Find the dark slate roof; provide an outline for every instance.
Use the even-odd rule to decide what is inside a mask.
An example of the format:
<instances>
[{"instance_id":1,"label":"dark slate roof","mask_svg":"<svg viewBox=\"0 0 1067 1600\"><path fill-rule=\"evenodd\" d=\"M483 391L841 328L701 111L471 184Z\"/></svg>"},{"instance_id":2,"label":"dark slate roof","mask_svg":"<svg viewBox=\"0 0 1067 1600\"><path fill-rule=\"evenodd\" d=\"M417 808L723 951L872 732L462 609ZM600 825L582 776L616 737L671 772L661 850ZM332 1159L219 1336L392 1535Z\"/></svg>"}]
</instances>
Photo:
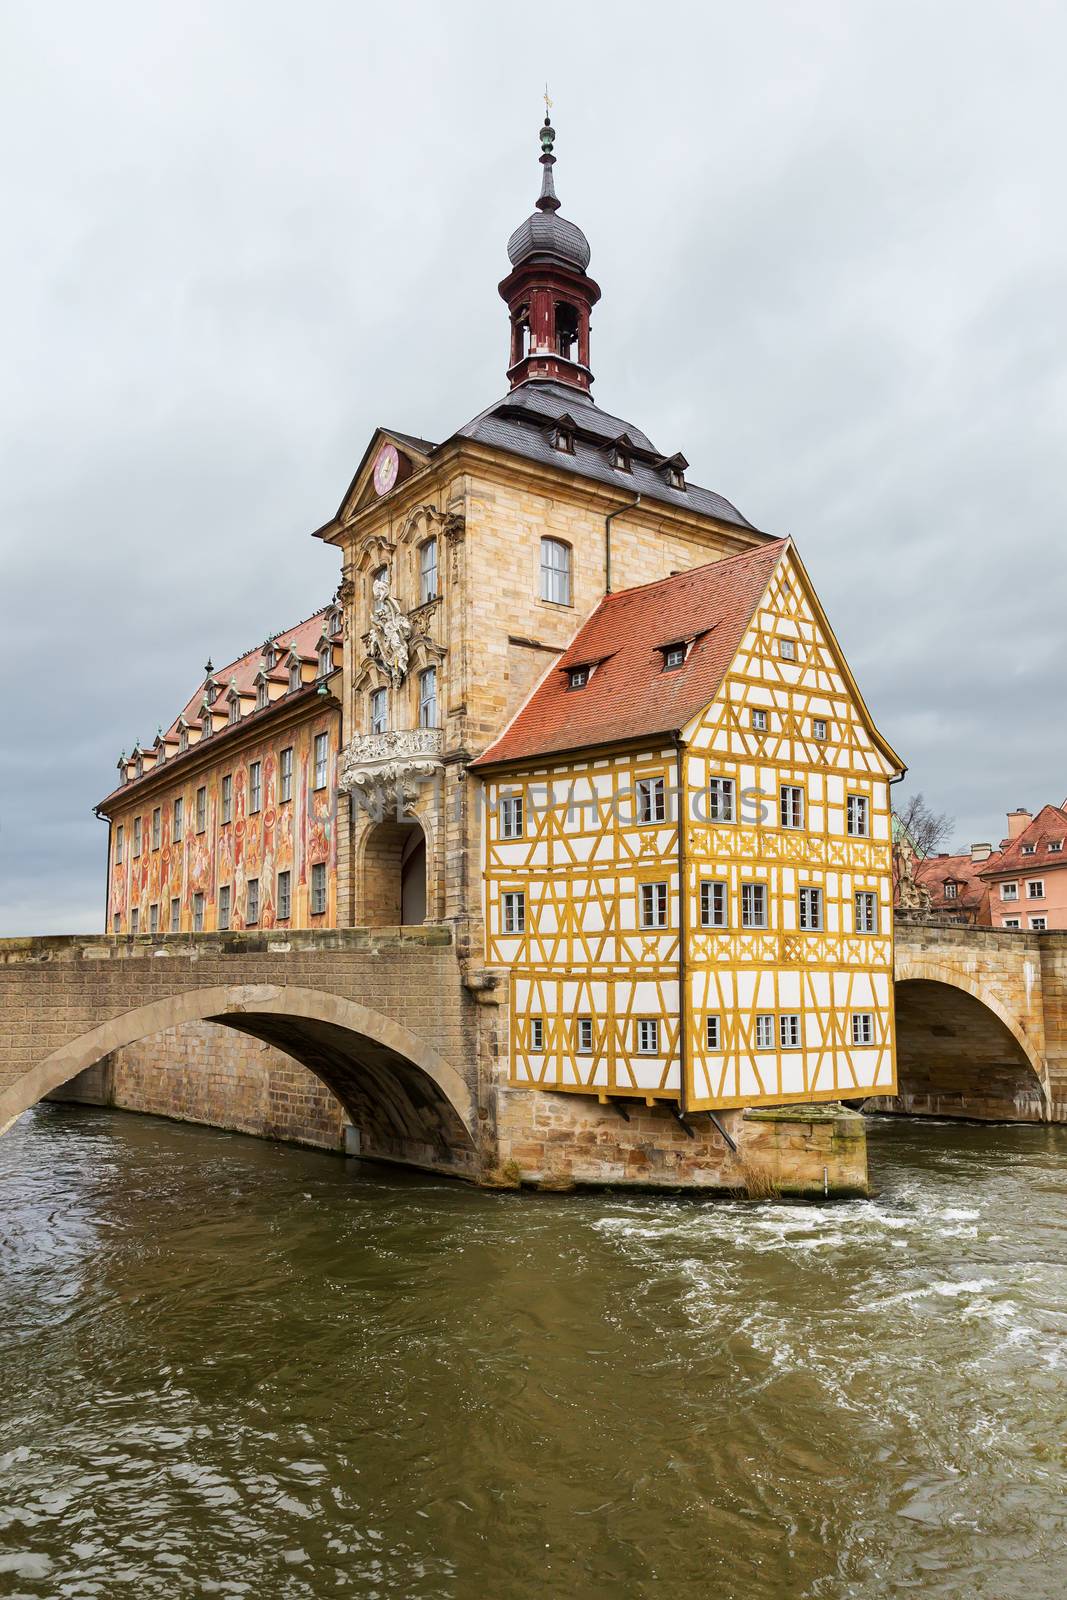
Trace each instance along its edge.
<instances>
[{"instance_id":1,"label":"dark slate roof","mask_svg":"<svg viewBox=\"0 0 1067 1600\"><path fill-rule=\"evenodd\" d=\"M420 453L428 456L436 447L435 443L419 437L410 435L392 428L382 427L379 431L387 434L398 442L406 444Z\"/></svg>"},{"instance_id":2,"label":"dark slate roof","mask_svg":"<svg viewBox=\"0 0 1067 1600\"><path fill-rule=\"evenodd\" d=\"M612 486L620 491L667 503L749 529L754 526L722 495L687 482L684 489L671 488L664 465L665 459L642 431L600 409L585 392L563 384L542 380L523 383L458 430L456 437L466 437ZM568 415L575 425L575 453L560 452L552 442L553 424ZM631 446L631 471L616 470L609 462L609 446L625 433Z\"/></svg>"},{"instance_id":3,"label":"dark slate roof","mask_svg":"<svg viewBox=\"0 0 1067 1600\"><path fill-rule=\"evenodd\" d=\"M586 237L580 228L554 211L537 210L516 229L509 239L507 249L511 263L515 267L530 259L549 259L562 262L583 272L588 268L591 252Z\"/></svg>"}]
</instances>

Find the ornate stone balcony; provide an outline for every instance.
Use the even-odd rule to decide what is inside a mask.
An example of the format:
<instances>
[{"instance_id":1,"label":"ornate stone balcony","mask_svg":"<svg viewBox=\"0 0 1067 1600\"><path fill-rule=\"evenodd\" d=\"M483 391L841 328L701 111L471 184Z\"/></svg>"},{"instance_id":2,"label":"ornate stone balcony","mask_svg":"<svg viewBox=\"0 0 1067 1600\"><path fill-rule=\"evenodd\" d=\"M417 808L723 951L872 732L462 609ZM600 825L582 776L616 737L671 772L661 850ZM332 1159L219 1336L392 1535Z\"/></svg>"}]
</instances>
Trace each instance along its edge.
<instances>
[{"instance_id":1,"label":"ornate stone balcony","mask_svg":"<svg viewBox=\"0 0 1067 1600\"><path fill-rule=\"evenodd\" d=\"M341 751L339 788L350 793L376 791L391 795L413 795L419 786L432 779L441 766L444 747L444 730L437 728L418 728L358 736Z\"/></svg>"}]
</instances>

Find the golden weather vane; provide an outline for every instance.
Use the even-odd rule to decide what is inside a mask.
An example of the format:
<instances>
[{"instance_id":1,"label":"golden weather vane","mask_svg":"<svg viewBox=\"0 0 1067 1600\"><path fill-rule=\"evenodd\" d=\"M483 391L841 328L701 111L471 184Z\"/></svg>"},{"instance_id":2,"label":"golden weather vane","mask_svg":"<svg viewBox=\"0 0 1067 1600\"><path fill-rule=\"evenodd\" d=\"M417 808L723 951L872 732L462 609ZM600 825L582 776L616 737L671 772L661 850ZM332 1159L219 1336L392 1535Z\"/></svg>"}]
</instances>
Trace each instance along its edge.
<instances>
[{"instance_id":1,"label":"golden weather vane","mask_svg":"<svg viewBox=\"0 0 1067 1600\"><path fill-rule=\"evenodd\" d=\"M546 108L546 116L550 112L553 102L549 97L547 80L543 97Z\"/></svg>"}]
</instances>

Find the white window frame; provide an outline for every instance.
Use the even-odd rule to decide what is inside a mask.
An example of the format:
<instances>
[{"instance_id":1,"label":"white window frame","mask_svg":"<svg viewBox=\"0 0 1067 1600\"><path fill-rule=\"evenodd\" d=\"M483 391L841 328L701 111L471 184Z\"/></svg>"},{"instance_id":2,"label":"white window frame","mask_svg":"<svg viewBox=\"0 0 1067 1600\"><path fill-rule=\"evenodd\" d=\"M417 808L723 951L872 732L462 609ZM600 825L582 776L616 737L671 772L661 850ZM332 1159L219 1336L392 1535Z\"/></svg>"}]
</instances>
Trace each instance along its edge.
<instances>
[{"instance_id":1,"label":"white window frame","mask_svg":"<svg viewBox=\"0 0 1067 1600\"><path fill-rule=\"evenodd\" d=\"M260 882L258 878L248 878L246 885L246 913L245 922L247 927L258 925L260 914Z\"/></svg>"},{"instance_id":2,"label":"white window frame","mask_svg":"<svg viewBox=\"0 0 1067 1600\"><path fill-rule=\"evenodd\" d=\"M290 662L289 669L288 689L291 694L300 689L302 685L302 667L299 661Z\"/></svg>"},{"instance_id":3,"label":"white window frame","mask_svg":"<svg viewBox=\"0 0 1067 1600\"><path fill-rule=\"evenodd\" d=\"M326 789L328 781L329 759L329 736L327 732L315 734L314 745L314 787L316 791Z\"/></svg>"},{"instance_id":4,"label":"white window frame","mask_svg":"<svg viewBox=\"0 0 1067 1600\"><path fill-rule=\"evenodd\" d=\"M229 884L219 885L217 903L217 924L219 931L229 931L231 916L231 888Z\"/></svg>"},{"instance_id":5,"label":"white window frame","mask_svg":"<svg viewBox=\"0 0 1067 1600\"><path fill-rule=\"evenodd\" d=\"M523 837L524 829L524 815L523 794L501 796L499 802L499 818L500 838L510 840Z\"/></svg>"},{"instance_id":6,"label":"white window frame","mask_svg":"<svg viewBox=\"0 0 1067 1600\"><path fill-rule=\"evenodd\" d=\"M708 1014L706 1017L705 1038L706 1049L710 1051L720 1051L722 1047L721 1041L722 1037L721 1018L719 1014Z\"/></svg>"},{"instance_id":7,"label":"white window frame","mask_svg":"<svg viewBox=\"0 0 1067 1600\"><path fill-rule=\"evenodd\" d=\"M504 891L501 896L501 930L504 935L519 935L525 933L525 893L521 891Z\"/></svg>"},{"instance_id":8,"label":"white window frame","mask_svg":"<svg viewBox=\"0 0 1067 1600\"><path fill-rule=\"evenodd\" d=\"M326 864L321 862L312 864L310 882L310 915L322 916L326 913L328 905L328 888Z\"/></svg>"},{"instance_id":9,"label":"white window frame","mask_svg":"<svg viewBox=\"0 0 1067 1600\"><path fill-rule=\"evenodd\" d=\"M159 850L161 847L161 806L157 806L152 810L151 827L151 846L152 850Z\"/></svg>"},{"instance_id":10,"label":"white window frame","mask_svg":"<svg viewBox=\"0 0 1067 1600\"><path fill-rule=\"evenodd\" d=\"M195 804L196 833L205 833L207 826L207 785L201 785L196 789Z\"/></svg>"},{"instance_id":11,"label":"white window frame","mask_svg":"<svg viewBox=\"0 0 1067 1600\"><path fill-rule=\"evenodd\" d=\"M381 686L370 691L369 700L369 718L370 734L379 735L388 731L389 716L388 703L388 688Z\"/></svg>"},{"instance_id":12,"label":"white window frame","mask_svg":"<svg viewBox=\"0 0 1067 1600\"><path fill-rule=\"evenodd\" d=\"M812 736L815 741L820 742L826 742L828 735L828 724L826 719L822 718L813 718L812 723Z\"/></svg>"},{"instance_id":13,"label":"white window frame","mask_svg":"<svg viewBox=\"0 0 1067 1600\"><path fill-rule=\"evenodd\" d=\"M1000 885L1000 898L1002 902L1017 902L1019 898L1019 890L1018 881L1005 882Z\"/></svg>"},{"instance_id":14,"label":"white window frame","mask_svg":"<svg viewBox=\"0 0 1067 1600\"><path fill-rule=\"evenodd\" d=\"M663 776L648 776L637 779L636 786L637 813L636 818L638 825L662 823L666 818L665 782Z\"/></svg>"},{"instance_id":15,"label":"white window frame","mask_svg":"<svg viewBox=\"0 0 1067 1600\"><path fill-rule=\"evenodd\" d=\"M591 1017L581 1015L577 1018L576 1031L576 1054L583 1055L591 1055L593 1051L593 1021Z\"/></svg>"},{"instance_id":16,"label":"white window frame","mask_svg":"<svg viewBox=\"0 0 1067 1600\"><path fill-rule=\"evenodd\" d=\"M781 1049L793 1050L802 1048L803 1039L800 1013L784 1013L779 1016L779 1040Z\"/></svg>"},{"instance_id":17,"label":"white window frame","mask_svg":"<svg viewBox=\"0 0 1067 1600\"><path fill-rule=\"evenodd\" d=\"M953 881L945 881L943 884L943 893L945 899L959 899L959 886L957 882Z\"/></svg>"},{"instance_id":18,"label":"white window frame","mask_svg":"<svg viewBox=\"0 0 1067 1600\"><path fill-rule=\"evenodd\" d=\"M797 651L796 640L784 637L779 639L779 655L781 659L793 662L797 661Z\"/></svg>"},{"instance_id":19,"label":"white window frame","mask_svg":"<svg viewBox=\"0 0 1067 1600\"><path fill-rule=\"evenodd\" d=\"M854 929L856 933L867 935L876 935L879 930L879 902L877 892L868 890L855 890L854 895Z\"/></svg>"},{"instance_id":20,"label":"white window frame","mask_svg":"<svg viewBox=\"0 0 1067 1600\"><path fill-rule=\"evenodd\" d=\"M639 913L640 927L644 930L657 930L669 927L669 885L665 880L647 883L642 883L639 887Z\"/></svg>"},{"instance_id":21,"label":"white window frame","mask_svg":"<svg viewBox=\"0 0 1067 1600\"><path fill-rule=\"evenodd\" d=\"M1047 915L1041 915L1028 918L1028 924L1031 931L1045 931L1047 928Z\"/></svg>"},{"instance_id":22,"label":"white window frame","mask_svg":"<svg viewBox=\"0 0 1067 1600\"><path fill-rule=\"evenodd\" d=\"M545 535L540 541L540 595L542 602L566 606L572 605L572 547L564 541Z\"/></svg>"},{"instance_id":23,"label":"white window frame","mask_svg":"<svg viewBox=\"0 0 1067 1600\"><path fill-rule=\"evenodd\" d=\"M130 914L130 934L135 937L139 935L139 907L132 907Z\"/></svg>"},{"instance_id":24,"label":"white window frame","mask_svg":"<svg viewBox=\"0 0 1067 1600\"><path fill-rule=\"evenodd\" d=\"M159 907L158 903L151 903L149 909L149 931L152 936L157 936L159 932Z\"/></svg>"},{"instance_id":25,"label":"white window frame","mask_svg":"<svg viewBox=\"0 0 1067 1600\"><path fill-rule=\"evenodd\" d=\"M436 537L429 537L419 547L419 568L420 604L426 604L438 597L438 546Z\"/></svg>"},{"instance_id":26,"label":"white window frame","mask_svg":"<svg viewBox=\"0 0 1067 1600\"><path fill-rule=\"evenodd\" d=\"M249 815L258 814L262 808L262 766L259 760L249 763Z\"/></svg>"},{"instance_id":27,"label":"white window frame","mask_svg":"<svg viewBox=\"0 0 1067 1600\"><path fill-rule=\"evenodd\" d=\"M115 836L115 864L120 866L123 862L124 840L124 825L117 825Z\"/></svg>"},{"instance_id":28,"label":"white window frame","mask_svg":"<svg viewBox=\"0 0 1067 1600\"><path fill-rule=\"evenodd\" d=\"M775 1017L774 1013L760 1013L755 1016L755 1050L759 1052L764 1051L773 1051L776 1047L776 1038Z\"/></svg>"},{"instance_id":29,"label":"white window frame","mask_svg":"<svg viewBox=\"0 0 1067 1600\"><path fill-rule=\"evenodd\" d=\"M725 880L700 880L699 888L700 904L700 924L701 928L724 929L729 928L729 885Z\"/></svg>"},{"instance_id":30,"label":"white window frame","mask_svg":"<svg viewBox=\"0 0 1067 1600\"><path fill-rule=\"evenodd\" d=\"M279 803L286 803L292 800L293 790L294 753L293 747L289 746L282 749L279 756Z\"/></svg>"},{"instance_id":31,"label":"white window frame","mask_svg":"<svg viewBox=\"0 0 1067 1600\"><path fill-rule=\"evenodd\" d=\"M276 899L277 905L277 916L280 921L289 921L292 913L291 878L291 869L283 869L278 872L277 879Z\"/></svg>"},{"instance_id":32,"label":"white window frame","mask_svg":"<svg viewBox=\"0 0 1067 1600\"><path fill-rule=\"evenodd\" d=\"M866 795L855 793L848 793L846 803L846 829L849 837L870 838L870 802Z\"/></svg>"},{"instance_id":33,"label":"white window frame","mask_svg":"<svg viewBox=\"0 0 1067 1600\"><path fill-rule=\"evenodd\" d=\"M803 931L823 931L824 923L824 904L822 887L813 885L803 885L798 889L797 904L798 930Z\"/></svg>"},{"instance_id":34,"label":"white window frame","mask_svg":"<svg viewBox=\"0 0 1067 1600\"><path fill-rule=\"evenodd\" d=\"M437 691L437 678L436 667L431 666L421 672L418 679L419 697L419 728L436 728L438 724Z\"/></svg>"},{"instance_id":35,"label":"white window frame","mask_svg":"<svg viewBox=\"0 0 1067 1600\"><path fill-rule=\"evenodd\" d=\"M1012 917L1002 919L1001 927L1008 929L1018 929L1022 926L1019 917Z\"/></svg>"},{"instance_id":36,"label":"white window frame","mask_svg":"<svg viewBox=\"0 0 1067 1600\"><path fill-rule=\"evenodd\" d=\"M220 787L220 825L227 825L233 822L233 779L232 774L222 775Z\"/></svg>"},{"instance_id":37,"label":"white window frame","mask_svg":"<svg viewBox=\"0 0 1067 1600\"><path fill-rule=\"evenodd\" d=\"M769 924L768 886L764 883L754 881L741 884L741 925L743 929L766 930ZM754 920L757 904L761 909L761 920Z\"/></svg>"},{"instance_id":38,"label":"white window frame","mask_svg":"<svg viewBox=\"0 0 1067 1600\"><path fill-rule=\"evenodd\" d=\"M201 890L193 893L193 933L201 933L204 929L205 895Z\"/></svg>"},{"instance_id":39,"label":"white window frame","mask_svg":"<svg viewBox=\"0 0 1067 1600\"><path fill-rule=\"evenodd\" d=\"M183 838L184 814L183 796L174 799L173 810L172 839L174 843L181 843Z\"/></svg>"},{"instance_id":40,"label":"white window frame","mask_svg":"<svg viewBox=\"0 0 1067 1600\"><path fill-rule=\"evenodd\" d=\"M708 818L710 822L734 823L736 819L736 779L714 776L709 779L708 798Z\"/></svg>"},{"instance_id":41,"label":"white window frame","mask_svg":"<svg viewBox=\"0 0 1067 1600\"><path fill-rule=\"evenodd\" d=\"M530 1053L544 1053L544 1024L543 1017L539 1015L529 1017L530 1041Z\"/></svg>"},{"instance_id":42,"label":"white window frame","mask_svg":"<svg viewBox=\"0 0 1067 1600\"><path fill-rule=\"evenodd\" d=\"M257 710L265 710L269 702L269 693L267 683L265 679L260 679L257 685Z\"/></svg>"},{"instance_id":43,"label":"white window frame","mask_svg":"<svg viewBox=\"0 0 1067 1600\"><path fill-rule=\"evenodd\" d=\"M792 784L781 784L779 790L779 819L781 828L792 830L802 830L805 825L805 791L802 785Z\"/></svg>"},{"instance_id":44,"label":"white window frame","mask_svg":"<svg viewBox=\"0 0 1067 1600\"><path fill-rule=\"evenodd\" d=\"M768 725L768 717L767 710L763 708L752 708L751 713L751 726L754 731L767 731Z\"/></svg>"},{"instance_id":45,"label":"white window frame","mask_svg":"<svg viewBox=\"0 0 1067 1600\"><path fill-rule=\"evenodd\" d=\"M1045 899L1045 884L1043 879L1035 879L1033 880L1027 880L1027 900Z\"/></svg>"},{"instance_id":46,"label":"white window frame","mask_svg":"<svg viewBox=\"0 0 1067 1600\"><path fill-rule=\"evenodd\" d=\"M874 1014L869 1012L853 1012L851 1019L851 1040L854 1047L866 1047L874 1044Z\"/></svg>"},{"instance_id":47,"label":"white window frame","mask_svg":"<svg viewBox=\"0 0 1067 1600\"><path fill-rule=\"evenodd\" d=\"M578 690L584 688L588 684L590 673L588 666L583 665L570 668L568 672L568 690Z\"/></svg>"},{"instance_id":48,"label":"white window frame","mask_svg":"<svg viewBox=\"0 0 1067 1600\"><path fill-rule=\"evenodd\" d=\"M639 1055L654 1056L659 1054L659 1018L637 1018L635 1022L635 1053Z\"/></svg>"},{"instance_id":49,"label":"white window frame","mask_svg":"<svg viewBox=\"0 0 1067 1600\"><path fill-rule=\"evenodd\" d=\"M664 665L663 670L677 670L685 663L687 652L685 644L676 644L665 647L664 652Z\"/></svg>"}]
</instances>

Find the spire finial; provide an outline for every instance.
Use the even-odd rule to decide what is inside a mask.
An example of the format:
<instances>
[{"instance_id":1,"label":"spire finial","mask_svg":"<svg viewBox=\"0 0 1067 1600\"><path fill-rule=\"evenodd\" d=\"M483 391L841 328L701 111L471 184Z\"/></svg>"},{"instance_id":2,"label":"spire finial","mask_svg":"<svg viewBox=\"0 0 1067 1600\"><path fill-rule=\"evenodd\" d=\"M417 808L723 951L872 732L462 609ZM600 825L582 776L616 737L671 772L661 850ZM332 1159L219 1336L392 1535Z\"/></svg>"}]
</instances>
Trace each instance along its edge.
<instances>
[{"instance_id":1,"label":"spire finial","mask_svg":"<svg viewBox=\"0 0 1067 1600\"><path fill-rule=\"evenodd\" d=\"M554 150L555 131L550 122L549 110L553 104L548 94L548 87L546 82L544 98L546 109L544 122L540 131L540 141L542 152L540 159L543 169L543 175L541 193L536 203L537 209L546 212L558 211L560 203L555 193L552 169L555 163Z\"/></svg>"}]
</instances>

